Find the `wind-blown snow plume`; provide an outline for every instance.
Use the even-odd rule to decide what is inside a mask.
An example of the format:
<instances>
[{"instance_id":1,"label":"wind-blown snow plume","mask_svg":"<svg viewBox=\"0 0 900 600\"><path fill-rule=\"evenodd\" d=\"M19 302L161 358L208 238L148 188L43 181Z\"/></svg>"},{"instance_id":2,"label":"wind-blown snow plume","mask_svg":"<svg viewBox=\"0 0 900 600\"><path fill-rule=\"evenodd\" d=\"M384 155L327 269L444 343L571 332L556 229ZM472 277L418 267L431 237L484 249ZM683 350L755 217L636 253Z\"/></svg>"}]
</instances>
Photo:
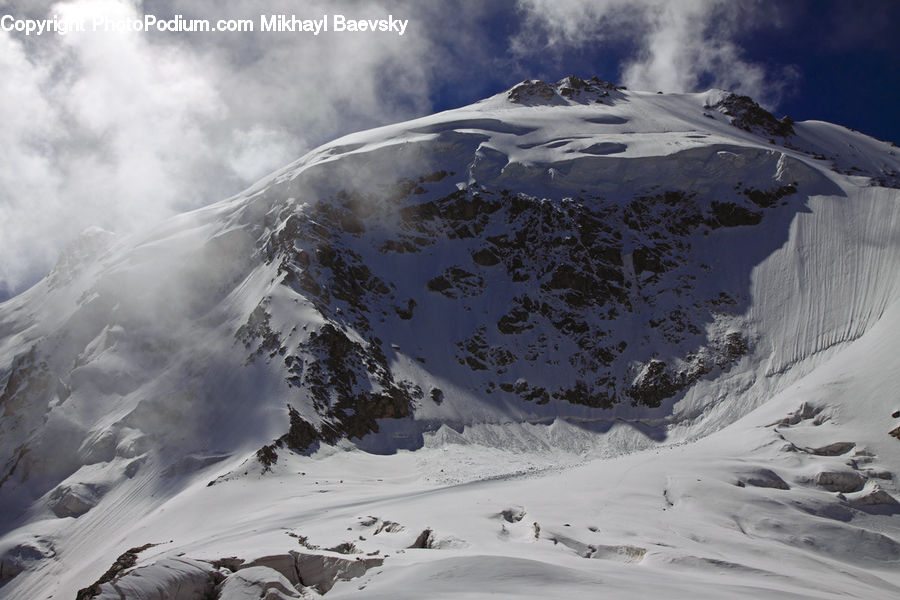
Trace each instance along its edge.
<instances>
[{"instance_id":1,"label":"wind-blown snow plume","mask_svg":"<svg viewBox=\"0 0 900 600\"><path fill-rule=\"evenodd\" d=\"M318 37L286 33L195 34L90 32L25 38L15 33L0 33L0 108L5 118L0 138L5 154L0 170L0 300L25 288L51 268L61 248L86 228L94 225L123 233L237 192L247 184L335 134L427 112L431 60L438 61L422 28L413 26L402 36L331 35ZM263 8L254 3L193 3L190 8L167 2L127 2L123 0L74 0L52 4L41 1L13 1L2 11L20 18L137 17L145 13L168 17L181 13L187 19L249 18L258 21L260 12L314 18L340 11L367 16L407 10L392 4L304 3L302 10L291 2L269 3Z\"/></svg>"},{"instance_id":2,"label":"wind-blown snow plume","mask_svg":"<svg viewBox=\"0 0 900 600\"><path fill-rule=\"evenodd\" d=\"M753 2L738 5L720 0L688 0L676 2L661 0L604 0L599 2L532 0L520 0L519 5L526 16L526 25L514 46L520 54L577 47L589 43L615 44L625 42L637 44L639 52L622 65L622 82L631 88L674 92L697 91L701 88L718 87L753 96L768 105L776 105L784 87L795 77L791 68L784 68L775 73L769 72L764 66L745 59L736 40L739 34L753 29L779 25L778 8ZM534 45L535 38L545 40L545 45Z\"/></svg>"}]
</instances>

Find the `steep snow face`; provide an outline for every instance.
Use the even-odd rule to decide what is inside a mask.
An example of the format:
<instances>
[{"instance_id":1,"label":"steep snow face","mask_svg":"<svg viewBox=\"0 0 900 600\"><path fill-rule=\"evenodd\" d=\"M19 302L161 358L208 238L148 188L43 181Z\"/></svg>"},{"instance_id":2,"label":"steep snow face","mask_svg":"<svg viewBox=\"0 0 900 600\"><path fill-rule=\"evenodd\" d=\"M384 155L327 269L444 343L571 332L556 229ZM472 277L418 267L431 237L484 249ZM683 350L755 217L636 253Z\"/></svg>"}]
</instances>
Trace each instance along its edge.
<instances>
[{"instance_id":1,"label":"steep snow face","mask_svg":"<svg viewBox=\"0 0 900 600\"><path fill-rule=\"evenodd\" d=\"M796 462L772 450L780 434L764 427L780 419L798 429L855 406L838 396L797 409L792 385L832 385L822 369L865 363L856 349L868 345L886 354L871 362L888 370L893 355L885 347L885 315L896 313L900 256L900 200L896 148L827 123L779 121L750 101L721 91L666 96L628 91L597 80L566 79L554 85L532 80L475 105L342 138L321 147L234 198L172 220L140 238L124 239L93 229L69 247L47 279L0 307L0 529L2 595L70 594L94 581L125 548L173 538L190 561L150 548L140 554L166 558L125 580L118 571L97 588L103 595L148 581L237 597L265 593L292 597L302 567L318 592L368 571L341 563L342 551L288 553L273 541L284 523L322 517L328 502L302 516L288 507L293 494L308 494L309 481L290 477L294 472L344 473L357 484L344 500L363 506L373 496L398 495L392 510L417 515L405 545L458 549L460 562L441 566L404 562L382 593L438 569L471 569L465 543L490 554L504 554L461 517L454 533L423 533L460 494L439 492L435 510L422 512L414 498L435 486L520 473L662 446L660 464L640 466L650 482L676 469L675 491L626 485L621 494L689 498L704 492L687 480L710 453L724 458L709 469L712 478L774 493L803 484L845 497L801 496L830 514L889 502L896 491L860 466L818 468L820 452ZM630 563L715 565L670 539L655 550L618 531L615 543L557 529L549 535L505 516L500 534L522 541L550 540L578 555ZM549 568L546 576L588 584L597 577L550 558L537 545L506 569ZM881 444L874 414L835 455ZM516 483L502 494L534 498L551 521L566 507ZM228 527L238 504L254 505L270 497L279 509ZM585 466L584 477L623 478L624 461ZM332 455L333 447L385 453L416 449L381 461L360 452ZM229 499L208 525L200 525L218 493ZM384 470L390 493L359 473ZM735 571L738 580L768 572L771 566ZM700 438L683 465L678 444ZM891 558L890 532L872 542ZM75 567L59 589L46 577ZM775 539L770 523L756 520L754 532ZM638 536L662 535L652 519ZM542 485L572 485L572 476L562 475ZM742 471L735 466L746 453L757 461ZM677 526L687 530L703 504ZM282 558L253 563L268 551ZM772 470L783 463L793 480ZM851 375L846 389L862 390Z\"/></svg>"}]
</instances>

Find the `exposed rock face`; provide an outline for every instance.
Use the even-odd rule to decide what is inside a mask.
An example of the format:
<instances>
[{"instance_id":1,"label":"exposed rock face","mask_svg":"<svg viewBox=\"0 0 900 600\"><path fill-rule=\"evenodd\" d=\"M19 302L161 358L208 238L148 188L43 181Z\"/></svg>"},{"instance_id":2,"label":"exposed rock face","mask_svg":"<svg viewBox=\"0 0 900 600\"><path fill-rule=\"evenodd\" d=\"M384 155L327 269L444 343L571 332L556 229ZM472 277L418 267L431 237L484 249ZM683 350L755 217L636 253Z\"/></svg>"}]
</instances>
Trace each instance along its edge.
<instances>
[{"instance_id":1,"label":"exposed rock face","mask_svg":"<svg viewBox=\"0 0 900 600\"><path fill-rule=\"evenodd\" d=\"M847 499L852 506L861 507L893 507L898 505L898 501L888 493L876 485L871 489L865 489L847 495Z\"/></svg>"},{"instance_id":2,"label":"exposed rock face","mask_svg":"<svg viewBox=\"0 0 900 600\"><path fill-rule=\"evenodd\" d=\"M56 550L52 542L46 539L37 537L34 539L11 547L0 555L0 588L5 583L40 561L57 556Z\"/></svg>"},{"instance_id":3,"label":"exposed rock face","mask_svg":"<svg viewBox=\"0 0 900 600\"><path fill-rule=\"evenodd\" d=\"M65 399L68 395L68 389L51 371L49 365L42 357L36 343L27 351L15 357L0 397L0 432L9 439L23 439L30 429L34 428L43 415L41 410L35 410L35 406L45 410L54 398ZM16 468L14 464L7 463L7 469L0 473L0 487Z\"/></svg>"},{"instance_id":4,"label":"exposed rock face","mask_svg":"<svg viewBox=\"0 0 900 600\"><path fill-rule=\"evenodd\" d=\"M138 554L153 546L153 544L146 544L142 546L132 548L121 554L112 565L95 583L88 587L81 589L77 594L77 600L86 600L94 598L103 593L103 586L117 578L121 573L133 567L136 563L138 558Z\"/></svg>"},{"instance_id":5,"label":"exposed rock face","mask_svg":"<svg viewBox=\"0 0 900 600\"><path fill-rule=\"evenodd\" d=\"M729 93L716 107L732 118L732 124L742 129L762 135L785 137L794 134L793 120L786 116L780 120L761 107L749 97Z\"/></svg>"},{"instance_id":6,"label":"exposed rock face","mask_svg":"<svg viewBox=\"0 0 900 600\"><path fill-rule=\"evenodd\" d=\"M518 523L525 517L526 513L524 507L519 506L515 506L503 510L500 514L503 520L509 523Z\"/></svg>"},{"instance_id":7,"label":"exposed rock face","mask_svg":"<svg viewBox=\"0 0 900 600\"><path fill-rule=\"evenodd\" d=\"M412 549L432 549L434 546L434 535L432 529L425 529L418 535L416 539L409 548Z\"/></svg>"},{"instance_id":8,"label":"exposed rock face","mask_svg":"<svg viewBox=\"0 0 900 600\"><path fill-rule=\"evenodd\" d=\"M810 453L820 456L837 456L845 454L851 450L857 445L853 442L836 442L816 448L809 449Z\"/></svg>"},{"instance_id":9,"label":"exposed rock face","mask_svg":"<svg viewBox=\"0 0 900 600\"><path fill-rule=\"evenodd\" d=\"M546 104L562 104L568 101L586 104L610 102L617 97L616 90L623 89L609 82L603 81L595 77L585 80L575 76L569 76L552 85L540 80L527 80L518 84L508 91L507 96L511 102L528 106Z\"/></svg>"},{"instance_id":10,"label":"exposed rock face","mask_svg":"<svg viewBox=\"0 0 900 600\"><path fill-rule=\"evenodd\" d=\"M867 481L866 477L854 471L824 471L817 474L815 478L815 484L830 491L847 493L860 491Z\"/></svg>"},{"instance_id":11,"label":"exposed rock face","mask_svg":"<svg viewBox=\"0 0 900 600\"><path fill-rule=\"evenodd\" d=\"M770 469L762 468L759 468L739 474L738 486L742 486L749 485L755 487L770 488L784 490L790 489L790 486L776 473Z\"/></svg>"},{"instance_id":12,"label":"exposed rock face","mask_svg":"<svg viewBox=\"0 0 900 600\"><path fill-rule=\"evenodd\" d=\"M767 214L783 206L798 189L791 184L761 190L736 184L728 197L711 197L687 190L670 190L613 203L598 197L547 199L480 186L458 189L444 171L396 182L367 198L346 191L299 210L292 205L281 208L274 220L280 223L262 243L267 260L277 265L284 285L322 316L323 324L308 332L276 330L269 300L264 298L235 336L249 350L248 362L259 358L282 363L286 381L308 399L313 411L290 408L291 431L276 444L301 452L317 441L333 442L343 437L360 438L379 430L378 420L407 417L424 396L421 386L394 373L396 326L406 330L433 327L436 310L453 331L445 344L454 346L457 368L441 363L440 368L481 375L472 381L486 394L510 394L541 405L554 400L608 409L624 401L636 406L657 407L714 370L723 369L749 351L750 342L740 331L726 328L710 336L707 325L732 313L741 290L716 286L717 273L710 269L706 280L697 274L705 259L694 246L720 231L761 225ZM534 377L548 364L563 364L574 375L571 381L552 381ZM491 298L506 298L503 312L474 319L464 316ZM260 451L259 459L267 465L278 459L273 446ZM412 279L403 271L416 259L418 275ZM575 84L572 91L594 89L598 84ZM444 395L431 392L432 401L441 402Z\"/></svg>"}]
</instances>

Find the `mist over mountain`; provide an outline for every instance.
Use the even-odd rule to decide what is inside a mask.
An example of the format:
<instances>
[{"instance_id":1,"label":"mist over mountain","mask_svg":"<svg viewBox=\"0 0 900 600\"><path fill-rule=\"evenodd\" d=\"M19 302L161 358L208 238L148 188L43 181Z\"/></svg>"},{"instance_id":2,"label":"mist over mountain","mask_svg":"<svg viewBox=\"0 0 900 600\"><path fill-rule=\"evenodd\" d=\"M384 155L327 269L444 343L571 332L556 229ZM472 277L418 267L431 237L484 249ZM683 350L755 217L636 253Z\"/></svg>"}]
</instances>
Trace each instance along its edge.
<instances>
[{"instance_id":1,"label":"mist over mountain","mask_svg":"<svg viewBox=\"0 0 900 600\"><path fill-rule=\"evenodd\" d=\"M776 118L751 98L720 90L679 94L635 91L597 79L566 78L556 83L531 80L469 106L343 137L317 148L234 197L172 218L140 235L121 236L93 227L66 248L47 277L0 309L0 597L156 598L443 597L491 591L511 597L593 597L600 588L621 597L747 597L887 597L900 592L897 490L900 389L895 333L900 322L900 161L896 147L831 123Z\"/></svg>"}]
</instances>

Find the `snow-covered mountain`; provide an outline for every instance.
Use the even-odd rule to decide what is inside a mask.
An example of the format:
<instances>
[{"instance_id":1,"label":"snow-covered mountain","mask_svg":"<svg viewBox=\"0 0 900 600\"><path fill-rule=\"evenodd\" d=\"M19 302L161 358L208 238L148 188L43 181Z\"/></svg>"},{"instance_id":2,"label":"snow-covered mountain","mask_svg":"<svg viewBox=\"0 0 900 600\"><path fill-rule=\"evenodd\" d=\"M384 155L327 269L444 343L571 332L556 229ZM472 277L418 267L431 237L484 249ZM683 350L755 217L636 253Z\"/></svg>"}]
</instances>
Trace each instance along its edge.
<instances>
[{"instance_id":1,"label":"snow-covered mountain","mask_svg":"<svg viewBox=\"0 0 900 600\"><path fill-rule=\"evenodd\" d=\"M900 351L900 158L895 147L832 124L776 118L747 98L716 90L695 94L652 94L571 77L554 84L531 80L471 106L348 136L320 147L236 197L174 219L139 237L123 238L93 228L69 246L45 280L0 306L0 598L200 598L390 597L594 597L602 590L617 597L888 597L899 594Z\"/></svg>"}]
</instances>

